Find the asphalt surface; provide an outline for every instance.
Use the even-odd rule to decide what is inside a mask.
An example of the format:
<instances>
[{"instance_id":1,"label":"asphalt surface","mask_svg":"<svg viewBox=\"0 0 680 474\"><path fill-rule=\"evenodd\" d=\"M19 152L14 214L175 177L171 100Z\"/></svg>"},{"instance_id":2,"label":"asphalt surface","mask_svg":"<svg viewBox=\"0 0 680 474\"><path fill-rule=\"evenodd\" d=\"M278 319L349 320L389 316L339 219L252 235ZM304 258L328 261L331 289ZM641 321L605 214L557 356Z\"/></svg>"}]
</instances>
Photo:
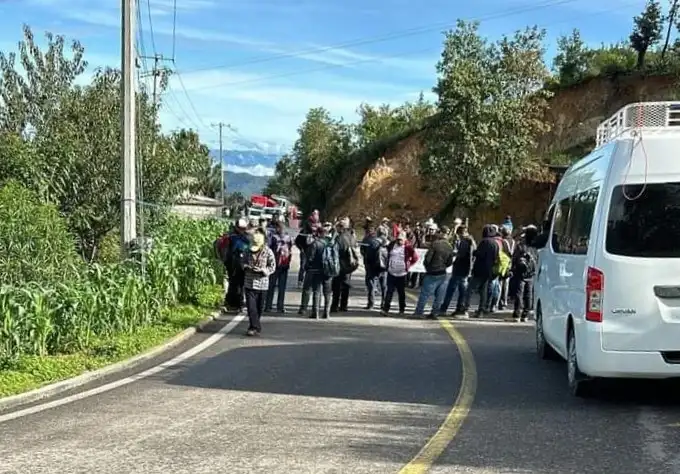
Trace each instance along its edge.
<instances>
[{"instance_id":1,"label":"asphalt surface","mask_svg":"<svg viewBox=\"0 0 680 474\"><path fill-rule=\"evenodd\" d=\"M327 321L302 319L294 313L300 297L293 273L288 296L289 314L265 316L262 338L244 338L245 323L205 351L173 368L113 390L0 424L0 473L397 473L435 433L451 409L462 380L461 358L450 338L437 322L380 317L377 312L367 312L361 276L354 277L350 312ZM476 362L478 386L473 406L460 431L430 471L434 473L680 473L680 392L676 384L624 382L607 386L596 400L578 400L567 395L565 363L539 361L533 351L533 325L490 321L455 322L471 348ZM197 335L194 344L210 335ZM220 329L216 323L208 331Z\"/></svg>"}]
</instances>

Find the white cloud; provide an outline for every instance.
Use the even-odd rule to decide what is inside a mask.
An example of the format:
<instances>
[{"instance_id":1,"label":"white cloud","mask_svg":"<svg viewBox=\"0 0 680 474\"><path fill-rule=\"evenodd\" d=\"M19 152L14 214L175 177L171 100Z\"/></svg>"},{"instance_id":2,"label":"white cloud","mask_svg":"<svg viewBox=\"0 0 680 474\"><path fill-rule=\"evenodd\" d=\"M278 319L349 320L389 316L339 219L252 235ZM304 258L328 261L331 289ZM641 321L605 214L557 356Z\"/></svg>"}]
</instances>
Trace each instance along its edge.
<instances>
[{"instance_id":1,"label":"white cloud","mask_svg":"<svg viewBox=\"0 0 680 474\"><path fill-rule=\"evenodd\" d=\"M226 167L227 170L236 173L246 173L251 175L264 177L265 176L274 176L274 168L269 168L261 165L257 165L252 167L245 167L227 164Z\"/></svg>"}]
</instances>

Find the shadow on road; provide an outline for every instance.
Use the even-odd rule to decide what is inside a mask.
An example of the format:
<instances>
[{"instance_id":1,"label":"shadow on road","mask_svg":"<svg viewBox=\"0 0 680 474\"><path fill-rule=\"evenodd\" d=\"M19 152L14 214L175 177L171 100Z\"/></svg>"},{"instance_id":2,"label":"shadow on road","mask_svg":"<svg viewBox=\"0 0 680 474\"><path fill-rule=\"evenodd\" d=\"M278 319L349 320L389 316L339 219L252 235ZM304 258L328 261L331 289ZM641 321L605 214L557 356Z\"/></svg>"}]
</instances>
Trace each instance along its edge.
<instances>
[{"instance_id":1,"label":"shadow on road","mask_svg":"<svg viewBox=\"0 0 680 474\"><path fill-rule=\"evenodd\" d=\"M229 343L226 350L198 363L194 361L173 371L166 383L194 387L320 397L451 406L457 393L460 380L460 363L456 348L436 323L422 327L397 327L392 325L352 324L335 321L314 321L272 317L263 320L263 335L257 339L246 339L237 334L227 336Z\"/></svg>"}]
</instances>

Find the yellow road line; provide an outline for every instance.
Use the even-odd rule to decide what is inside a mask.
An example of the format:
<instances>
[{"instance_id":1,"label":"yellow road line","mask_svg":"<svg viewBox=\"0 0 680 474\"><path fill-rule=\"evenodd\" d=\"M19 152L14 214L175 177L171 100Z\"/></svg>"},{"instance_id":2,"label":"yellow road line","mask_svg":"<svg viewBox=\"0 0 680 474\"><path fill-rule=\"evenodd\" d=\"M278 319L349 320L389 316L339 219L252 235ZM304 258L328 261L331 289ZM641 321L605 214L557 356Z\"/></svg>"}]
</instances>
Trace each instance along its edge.
<instances>
[{"instance_id":1,"label":"yellow road line","mask_svg":"<svg viewBox=\"0 0 680 474\"><path fill-rule=\"evenodd\" d=\"M447 333L456 346L461 358L462 366L462 378L460 388L456 400L446 418L435 434L429 440L412 460L400 470L398 474L423 474L428 472L457 434L468 415L474 401L476 393L478 376L474 357L470 348L464 337L450 321L439 319L440 325ZM413 295L407 293L410 299L416 299Z\"/></svg>"}]
</instances>

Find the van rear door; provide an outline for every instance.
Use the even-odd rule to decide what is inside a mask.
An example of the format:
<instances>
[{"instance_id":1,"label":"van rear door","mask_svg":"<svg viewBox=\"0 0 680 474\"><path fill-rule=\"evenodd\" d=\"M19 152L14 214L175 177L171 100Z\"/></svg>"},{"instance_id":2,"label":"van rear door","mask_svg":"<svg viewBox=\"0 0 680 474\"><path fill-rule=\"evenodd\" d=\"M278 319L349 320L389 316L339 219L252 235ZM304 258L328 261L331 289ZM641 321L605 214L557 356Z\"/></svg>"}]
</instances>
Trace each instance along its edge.
<instances>
[{"instance_id":1,"label":"van rear door","mask_svg":"<svg viewBox=\"0 0 680 474\"><path fill-rule=\"evenodd\" d=\"M621 351L680 351L680 176L668 182L656 182L660 178L655 175L653 182L615 186L612 191L606 228L604 251L597 263L604 274L604 286L602 310L602 341L604 350Z\"/></svg>"}]
</instances>

